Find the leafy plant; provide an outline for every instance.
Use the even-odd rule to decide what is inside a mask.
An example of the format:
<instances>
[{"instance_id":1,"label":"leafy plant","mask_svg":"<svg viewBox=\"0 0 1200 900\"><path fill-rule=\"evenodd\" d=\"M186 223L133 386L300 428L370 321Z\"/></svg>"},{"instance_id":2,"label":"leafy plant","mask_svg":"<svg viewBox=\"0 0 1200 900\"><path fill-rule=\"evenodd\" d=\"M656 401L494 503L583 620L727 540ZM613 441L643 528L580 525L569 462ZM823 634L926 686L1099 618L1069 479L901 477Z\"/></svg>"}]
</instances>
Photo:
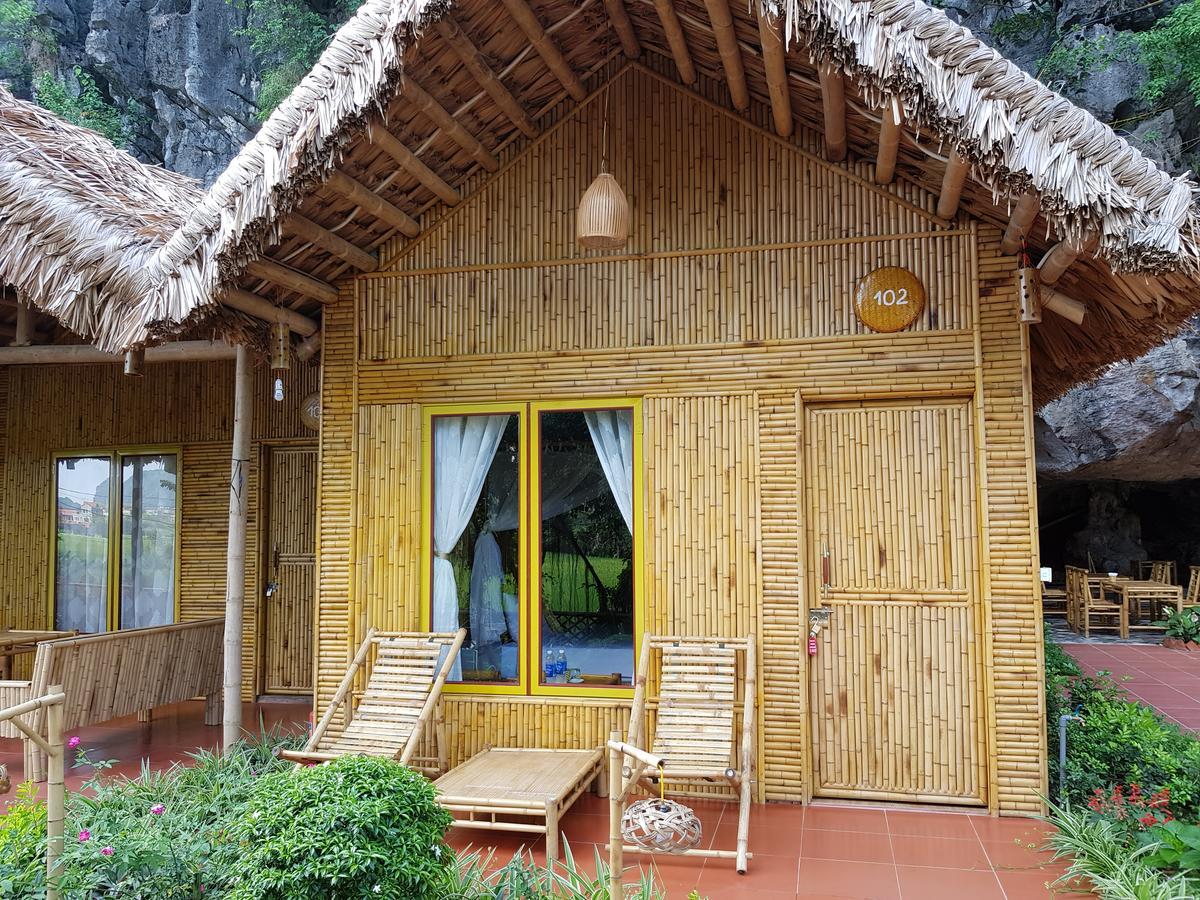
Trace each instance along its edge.
<instances>
[{"instance_id":1,"label":"leafy plant","mask_svg":"<svg viewBox=\"0 0 1200 900\"><path fill-rule=\"evenodd\" d=\"M69 122L97 131L119 147L124 147L129 143L131 136L128 125L120 110L103 95L92 76L78 67L74 67L74 76L79 88L77 94L71 91L64 79L49 72L42 72L34 81L34 95L38 104Z\"/></svg>"},{"instance_id":2,"label":"leafy plant","mask_svg":"<svg viewBox=\"0 0 1200 900\"><path fill-rule=\"evenodd\" d=\"M1200 882L1200 825L1170 821L1149 830L1145 842L1151 847L1145 858L1148 864L1157 868L1178 871L1186 878Z\"/></svg>"},{"instance_id":3,"label":"leafy plant","mask_svg":"<svg viewBox=\"0 0 1200 900\"><path fill-rule=\"evenodd\" d=\"M1158 624L1165 628L1165 635L1183 641L1200 642L1200 609L1191 608L1180 611L1173 611L1164 622Z\"/></svg>"},{"instance_id":4,"label":"leafy plant","mask_svg":"<svg viewBox=\"0 0 1200 900\"><path fill-rule=\"evenodd\" d=\"M1048 84L1071 88L1079 87L1094 72L1109 65L1127 53L1130 48L1132 39L1129 35L1123 33L1115 35L1099 34L1093 37L1085 37L1082 27L1076 26L1064 34L1060 35L1051 49L1040 63L1037 74L1038 78Z\"/></svg>"},{"instance_id":5,"label":"leafy plant","mask_svg":"<svg viewBox=\"0 0 1200 900\"><path fill-rule=\"evenodd\" d=\"M990 29L992 34L997 40L1012 44L1025 42L1050 25L1054 17L1053 5L1049 3L1037 3L1027 10L1013 13L994 22Z\"/></svg>"},{"instance_id":6,"label":"leafy plant","mask_svg":"<svg viewBox=\"0 0 1200 900\"><path fill-rule=\"evenodd\" d=\"M16 798L7 805L6 815L0 816L0 897L40 898L45 895L46 804L37 799L36 786L30 781L17 787Z\"/></svg>"},{"instance_id":7,"label":"leafy plant","mask_svg":"<svg viewBox=\"0 0 1200 900\"><path fill-rule=\"evenodd\" d=\"M268 775L256 781L244 815L230 825L229 838L236 851L228 860L232 886L225 896L239 900L326 900L379 896L408 900L434 897L434 888L443 878L454 857L442 840L452 818L437 802L432 784L412 770L388 760L365 757L344 757L326 765Z\"/></svg>"},{"instance_id":8,"label":"leafy plant","mask_svg":"<svg viewBox=\"0 0 1200 900\"><path fill-rule=\"evenodd\" d=\"M1108 792L1096 789L1092 798L1087 805L1089 810L1098 817L1112 822L1131 837L1147 832L1153 827L1173 821L1173 816L1169 809L1169 791L1165 789L1146 795L1136 783L1126 788L1122 785L1118 785Z\"/></svg>"},{"instance_id":9,"label":"leafy plant","mask_svg":"<svg viewBox=\"0 0 1200 900\"><path fill-rule=\"evenodd\" d=\"M1060 716L1071 711L1069 691L1070 684L1082 673L1074 659L1061 648L1051 637L1050 626L1045 624L1044 640L1046 715L1046 724L1050 747L1057 747L1058 733L1058 725ZM1050 784L1059 785L1058 759L1056 753L1050 753L1049 758L1049 770Z\"/></svg>"},{"instance_id":10,"label":"leafy plant","mask_svg":"<svg viewBox=\"0 0 1200 900\"><path fill-rule=\"evenodd\" d=\"M1141 61L1148 71L1148 77L1142 88L1142 97L1152 104L1159 103L1169 92L1181 87L1189 91L1196 103L1200 106L1200 0L1186 0L1165 16L1157 21L1152 28L1137 35L1136 39Z\"/></svg>"},{"instance_id":11,"label":"leafy plant","mask_svg":"<svg viewBox=\"0 0 1200 900\"><path fill-rule=\"evenodd\" d=\"M53 36L38 20L35 0L0 0L0 78L11 82L15 89L22 92L28 90L33 73L32 60L34 44L40 44L48 53L54 50Z\"/></svg>"}]
</instances>

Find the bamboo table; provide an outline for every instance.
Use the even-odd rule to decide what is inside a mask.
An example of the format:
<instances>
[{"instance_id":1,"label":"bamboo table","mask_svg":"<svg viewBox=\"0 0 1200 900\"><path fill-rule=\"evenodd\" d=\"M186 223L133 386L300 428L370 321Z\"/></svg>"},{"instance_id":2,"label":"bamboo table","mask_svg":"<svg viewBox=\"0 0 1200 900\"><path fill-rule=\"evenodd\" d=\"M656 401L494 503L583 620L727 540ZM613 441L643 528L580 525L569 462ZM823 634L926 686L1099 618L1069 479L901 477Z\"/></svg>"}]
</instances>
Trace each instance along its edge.
<instances>
[{"instance_id":1,"label":"bamboo table","mask_svg":"<svg viewBox=\"0 0 1200 900\"><path fill-rule=\"evenodd\" d=\"M39 642L76 635L75 631L57 631L15 630L5 629L0 631L0 680L11 680L13 658L19 654L34 651Z\"/></svg>"},{"instance_id":2,"label":"bamboo table","mask_svg":"<svg viewBox=\"0 0 1200 900\"><path fill-rule=\"evenodd\" d=\"M1140 622L1143 604L1148 604L1151 619L1168 607L1173 607L1177 612L1182 612L1184 601L1182 587L1155 581L1135 580L1124 578L1106 578L1101 583L1101 590L1118 595L1129 611L1130 630L1144 630L1157 628L1152 624L1132 624L1135 620Z\"/></svg>"},{"instance_id":3,"label":"bamboo table","mask_svg":"<svg viewBox=\"0 0 1200 900\"><path fill-rule=\"evenodd\" d=\"M547 861L555 860L558 854L560 818L592 783L600 784L603 756L602 750L561 750L494 748L481 752L435 781L440 803L448 810L464 817L455 819L454 826L546 835Z\"/></svg>"}]
</instances>

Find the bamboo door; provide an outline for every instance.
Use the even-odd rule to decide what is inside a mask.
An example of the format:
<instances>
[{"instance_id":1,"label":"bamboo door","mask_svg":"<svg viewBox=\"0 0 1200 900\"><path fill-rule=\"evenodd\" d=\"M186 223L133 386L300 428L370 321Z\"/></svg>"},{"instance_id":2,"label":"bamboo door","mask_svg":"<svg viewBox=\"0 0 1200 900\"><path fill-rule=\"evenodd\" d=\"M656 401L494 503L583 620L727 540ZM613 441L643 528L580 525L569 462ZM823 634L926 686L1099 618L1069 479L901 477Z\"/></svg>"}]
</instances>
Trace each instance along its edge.
<instances>
[{"instance_id":1,"label":"bamboo door","mask_svg":"<svg viewBox=\"0 0 1200 900\"><path fill-rule=\"evenodd\" d=\"M810 574L809 609L829 609L829 620L817 637L817 656L810 658L809 675L814 793L821 796L974 804L986 802L986 757L981 676L978 531L972 407L968 401L917 401L810 407L806 414L805 456Z\"/></svg>"},{"instance_id":2,"label":"bamboo door","mask_svg":"<svg viewBox=\"0 0 1200 900\"><path fill-rule=\"evenodd\" d=\"M264 534L263 661L262 682L264 692L270 694L309 694L312 690L312 650L313 604L315 589L315 509L317 449L311 446L270 447L266 468L265 502L266 516Z\"/></svg>"}]
</instances>

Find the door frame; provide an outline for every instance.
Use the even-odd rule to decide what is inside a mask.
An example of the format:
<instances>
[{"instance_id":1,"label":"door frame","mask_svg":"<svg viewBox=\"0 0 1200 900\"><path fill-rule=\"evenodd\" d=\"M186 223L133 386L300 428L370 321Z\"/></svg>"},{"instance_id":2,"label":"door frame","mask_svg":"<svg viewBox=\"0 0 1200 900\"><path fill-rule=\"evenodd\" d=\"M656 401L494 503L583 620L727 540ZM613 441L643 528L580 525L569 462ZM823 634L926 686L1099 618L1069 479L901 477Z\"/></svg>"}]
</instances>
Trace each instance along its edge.
<instances>
[{"instance_id":1,"label":"door frame","mask_svg":"<svg viewBox=\"0 0 1200 900\"><path fill-rule=\"evenodd\" d=\"M800 545L798 581L800 596L801 645L798 650L802 698L803 804L810 804L817 796L817 750L813 727L812 684L814 673L806 647L810 626L810 613L819 586L815 582L821 567L809 537L809 493L807 437L808 413L811 408L850 407L857 405L923 403L960 400L968 404L977 525L976 548L979 572L975 579L976 613L971 636L980 648L977 695L984 707L979 716L983 757L976 765L981 775L979 809L996 810L997 792L995 781L995 706L991 683L993 676L993 656L990 636L991 602L989 594L990 546L988 523L986 451L982 392L977 385L975 390L877 391L807 395L803 389L796 392L797 451L797 532ZM882 798L860 802L911 802L915 807L945 805L939 802L919 800L897 801Z\"/></svg>"},{"instance_id":2,"label":"door frame","mask_svg":"<svg viewBox=\"0 0 1200 900\"><path fill-rule=\"evenodd\" d=\"M256 698L265 696L280 697L306 697L315 693L315 680L313 690L308 694L268 694L266 674L267 608L265 590L270 563L269 534L270 527L269 504L269 490L272 476L271 457L273 451L280 449L311 449L317 456L317 482L320 477L319 467L320 455L318 437L308 438L277 439L256 441L257 484L255 494L256 504L254 530L257 543L253 584L255 597L254 664L253 691ZM316 635L316 571L314 574L313 619L310 625Z\"/></svg>"}]
</instances>

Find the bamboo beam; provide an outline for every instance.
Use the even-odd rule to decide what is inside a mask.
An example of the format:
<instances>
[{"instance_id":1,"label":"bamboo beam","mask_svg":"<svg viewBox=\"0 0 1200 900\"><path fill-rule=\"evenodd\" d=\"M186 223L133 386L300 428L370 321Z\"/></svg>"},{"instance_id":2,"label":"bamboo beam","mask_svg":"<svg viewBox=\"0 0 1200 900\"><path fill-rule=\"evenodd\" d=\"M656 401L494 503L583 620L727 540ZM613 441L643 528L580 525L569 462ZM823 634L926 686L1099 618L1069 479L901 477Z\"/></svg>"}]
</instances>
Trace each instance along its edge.
<instances>
[{"instance_id":1,"label":"bamboo beam","mask_svg":"<svg viewBox=\"0 0 1200 900\"><path fill-rule=\"evenodd\" d=\"M338 290L328 283L266 257L261 257L247 264L244 271L246 275L272 283L316 300L324 304L337 302Z\"/></svg>"},{"instance_id":2,"label":"bamboo beam","mask_svg":"<svg viewBox=\"0 0 1200 900\"><path fill-rule=\"evenodd\" d=\"M64 345L51 344L23 347L0 347L0 365L16 365L106 363L123 363L124 355L104 352L90 345ZM145 361L151 363L185 361L212 361L233 359L235 355L234 346L220 342L200 341L183 341L147 348L145 352Z\"/></svg>"},{"instance_id":3,"label":"bamboo beam","mask_svg":"<svg viewBox=\"0 0 1200 900\"><path fill-rule=\"evenodd\" d=\"M416 107L465 150L477 162L487 170L493 172L499 170L499 162L474 135L469 132L434 98L409 76L404 76L403 93Z\"/></svg>"},{"instance_id":4,"label":"bamboo beam","mask_svg":"<svg viewBox=\"0 0 1200 900\"><path fill-rule=\"evenodd\" d=\"M781 18L771 18L760 4L756 4L760 39L775 130L782 137L789 137L794 132L794 119L787 76L784 38Z\"/></svg>"},{"instance_id":5,"label":"bamboo beam","mask_svg":"<svg viewBox=\"0 0 1200 900\"><path fill-rule=\"evenodd\" d=\"M1081 242L1062 241L1050 248L1038 263L1039 273L1041 284L1054 285L1081 254L1094 248L1096 241L1095 234L1085 237Z\"/></svg>"},{"instance_id":6,"label":"bamboo beam","mask_svg":"<svg viewBox=\"0 0 1200 900\"><path fill-rule=\"evenodd\" d=\"M944 220L951 220L956 215L961 199L963 189L969 169L969 164L956 151L952 151L944 173L936 211L937 216Z\"/></svg>"},{"instance_id":7,"label":"bamboo beam","mask_svg":"<svg viewBox=\"0 0 1200 900\"><path fill-rule=\"evenodd\" d=\"M360 271L378 271L379 263L375 256L308 218L298 214L293 214L283 223L286 231L326 251Z\"/></svg>"},{"instance_id":8,"label":"bamboo beam","mask_svg":"<svg viewBox=\"0 0 1200 900\"><path fill-rule=\"evenodd\" d=\"M1051 288L1043 287L1041 294L1041 300L1043 308L1069 320L1078 325L1082 324L1086 314L1087 308L1085 303Z\"/></svg>"},{"instance_id":9,"label":"bamboo beam","mask_svg":"<svg viewBox=\"0 0 1200 900\"><path fill-rule=\"evenodd\" d=\"M609 21L620 39L625 56L631 59L636 58L640 55L641 48L631 21L625 8L623 0L603 0Z\"/></svg>"},{"instance_id":10,"label":"bamboo beam","mask_svg":"<svg viewBox=\"0 0 1200 900\"><path fill-rule=\"evenodd\" d=\"M562 53L547 34L526 0L502 0L511 16L524 33L550 70L562 84L570 96L577 101L583 100L586 95L586 90L576 73L572 70Z\"/></svg>"},{"instance_id":11,"label":"bamboo beam","mask_svg":"<svg viewBox=\"0 0 1200 900\"><path fill-rule=\"evenodd\" d=\"M242 706L241 701L246 562L246 545L248 498L247 470L250 464L250 447L253 405L251 396L253 376L249 349L244 345L237 346L227 544L226 599L224 631L223 724L223 748L230 749L242 736Z\"/></svg>"},{"instance_id":12,"label":"bamboo beam","mask_svg":"<svg viewBox=\"0 0 1200 900\"><path fill-rule=\"evenodd\" d=\"M736 110L744 112L749 108L749 94L741 52L738 44L728 0L705 0L710 22L716 40L732 102Z\"/></svg>"},{"instance_id":13,"label":"bamboo beam","mask_svg":"<svg viewBox=\"0 0 1200 900\"><path fill-rule=\"evenodd\" d=\"M451 206L456 205L462 200L459 192L450 185L389 131L381 126L375 126L369 130L370 141L378 146L444 202Z\"/></svg>"},{"instance_id":14,"label":"bamboo beam","mask_svg":"<svg viewBox=\"0 0 1200 900\"><path fill-rule=\"evenodd\" d=\"M831 161L839 162L845 159L847 154L845 89L843 74L828 66L820 66L819 71L819 79L822 96L824 123L825 154Z\"/></svg>"},{"instance_id":15,"label":"bamboo beam","mask_svg":"<svg viewBox=\"0 0 1200 900\"><path fill-rule=\"evenodd\" d=\"M297 345L295 353L298 360L303 361L309 360L319 352L323 344L323 335L321 331L318 331L306 338Z\"/></svg>"},{"instance_id":16,"label":"bamboo beam","mask_svg":"<svg viewBox=\"0 0 1200 900\"><path fill-rule=\"evenodd\" d=\"M478 83L503 111L508 118L527 136L532 137L537 134L537 130L526 111L501 81L476 46L452 17L446 16L439 20L435 26L442 37L451 47Z\"/></svg>"},{"instance_id":17,"label":"bamboo beam","mask_svg":"<svg viewBox=\"0 0 1200 900\"><path fill-rule=\"evenodd\" d=\"M1027 235L1039 211L1041 201L1035 192L1027 192L1020 197L1012 212L1001 243L1001 251L1006 254L1015 254L1020 250L1024 239Z\"/></svg>"},{"instance_id":18,"label":"bamboo beam","mask_svg":"<svg viewBox=\"0 0 1200 900\"><path fill-rule=\"evenodd\" d=\"M673 0L654 0L654 4L664 31L681 82L687 85L693 85L697 79L697 74L679 18L675 10Z\"/></svg>"},{"instance_id":19,"label":"bamboo beam","mask_svg":"<svg viewBox=\"0 0 1200 900\"><path fill-rule=\"evenodd\" d=\"M377 194L355 179L338 170L334 170L324 184L330 189L349 200L369 214L409 237L415 237L421 232L417 222L397 207Z\"/></svg>"},{"instance_id":20,"label":"bamboo beam","mask_svg":"<svg viewBox=\"0 0 1200 900\"><path fill-rule=\"evenodd\" d=\"M29 304L18 300L16 308L16 324L11 347L26 347L32 343L33 331L33 313Z\"/></svg>"},{"instance_id":21,"label":"bamboo beam","mask_svg":"<svg viewBox=\"0 0 1200 900\"><path fill-rule=\"evenodd\" d=\"M267 322L275 322L280 321L288 325L290 330L306 338L317 331L319 327L315 321L292 310L274 304L259 295L237 288L230 288L226 293L221 304Z\"/></svg>"},{"instance_id":22,"label":"bamboo beam","mask_svg":"<svg viewBox=\"0 0 1200 900\"><path fill-rule=\"evenodd\" d=\"M898 99L893 97L886 104L881 121L879 142L875 170L875 182L882 185L891 183L894 178L901 128L901 117Z\"/></svg>"}]
</instances>

